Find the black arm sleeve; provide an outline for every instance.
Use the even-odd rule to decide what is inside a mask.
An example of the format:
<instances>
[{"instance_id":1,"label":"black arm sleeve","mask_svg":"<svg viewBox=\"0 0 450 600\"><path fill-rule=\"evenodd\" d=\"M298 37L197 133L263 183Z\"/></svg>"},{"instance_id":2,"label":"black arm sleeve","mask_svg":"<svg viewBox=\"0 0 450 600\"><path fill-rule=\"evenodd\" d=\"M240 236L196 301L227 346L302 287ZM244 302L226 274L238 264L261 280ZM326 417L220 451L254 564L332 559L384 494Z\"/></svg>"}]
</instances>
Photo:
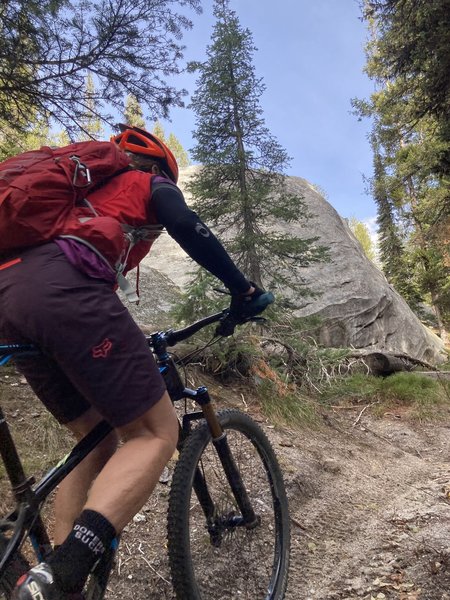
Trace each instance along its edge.
<instances>
[{"instance_id":1,"label":"black arm sleeve","mask_svg":"<svg viewBox=\"0 0 450 600\"><path fill-rule=\"evenodd\" d=\"M188 207L180 190L176 187L168 183L156 183L152 189L152 203L159 223L164 226L169 234L185 251L190 257L216 277L234 294L240 294L246 292L251 284L238 269L222 245L210 230L200 219L197 214Z\"/></svg>"}]
</instances>

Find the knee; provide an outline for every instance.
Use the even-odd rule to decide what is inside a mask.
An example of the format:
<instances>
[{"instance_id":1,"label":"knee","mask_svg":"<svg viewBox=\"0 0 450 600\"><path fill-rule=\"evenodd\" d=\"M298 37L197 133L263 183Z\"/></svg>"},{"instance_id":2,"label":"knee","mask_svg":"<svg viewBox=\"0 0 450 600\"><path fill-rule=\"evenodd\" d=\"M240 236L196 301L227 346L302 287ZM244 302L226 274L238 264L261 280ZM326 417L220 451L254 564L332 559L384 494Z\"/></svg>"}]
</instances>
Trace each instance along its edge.
<instances>
[{"instance_id":1,"label":"knee","mask_svg":"<svg viewBox=\"0 0 450 600\"><path fill-rule=\"evenodd\" d=\"M179 423L174 409L164 424L164 425L155 429L152 429L150 435L157 437L163 445L165 450L167 453L167 461L172 456L176 449L179 437Z\"/></svg>"},{"instance_id":2,"label":"knee","mask_svg":"<svg viewBox=\"0 0 450 600\"><path fill-rule=\"evenodd\" d=\"M179 425L175 410L171 401L167 393L165 393L157 404L150 409L141 417L129 424L118 429L120 437L126 442L132 439L137 438L157 439L171 457L177 446L179 431Z\"/></svg>"}]
</instances>

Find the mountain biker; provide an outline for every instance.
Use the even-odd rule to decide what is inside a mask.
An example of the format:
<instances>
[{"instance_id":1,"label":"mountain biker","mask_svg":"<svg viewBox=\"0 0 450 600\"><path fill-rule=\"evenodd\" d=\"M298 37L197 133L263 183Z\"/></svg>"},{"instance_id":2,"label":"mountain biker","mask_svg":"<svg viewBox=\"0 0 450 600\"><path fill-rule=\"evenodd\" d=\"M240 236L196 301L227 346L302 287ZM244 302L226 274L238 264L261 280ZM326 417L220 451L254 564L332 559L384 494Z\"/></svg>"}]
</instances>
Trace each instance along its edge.
<instances>
[{"instance_id":1,"label":"mountain biker","mask_svg":"<svg viewBox=\"0 0 450 600\"><path fill-rule=\"evenodd\" d=\"M178 421L163 381L143 334L115 292L115 277L89 246L76 239L62 238L12 253L0 261L0 337L11 341L37 344L42 351L42 355L19 358L17 365L39 398L59 422L66 426L80 440L102 419L108 420L115 429L61 484L55 499L54 551L46 563L41 563L19 579L12 597L19 600L55 600L81 598L82 589L92 567L150 496L165 465L175 451L178 435ZM134 225L132 210L137 210L161 231L163 227L195 261L221 280L231 293L230 315L237 321L262 311L274 298L241 273L212 232L187 205L177 185L178 169L174 156L163 142L145 130L123 125L119 134L110 139L130 155L133 168L114 177L93 193L107 197L102 214L117 214L118 202L124 221ZM128 256L127 269L134 268L149 250L150 242L140 241Z\"/></svg>"}]
</instances>

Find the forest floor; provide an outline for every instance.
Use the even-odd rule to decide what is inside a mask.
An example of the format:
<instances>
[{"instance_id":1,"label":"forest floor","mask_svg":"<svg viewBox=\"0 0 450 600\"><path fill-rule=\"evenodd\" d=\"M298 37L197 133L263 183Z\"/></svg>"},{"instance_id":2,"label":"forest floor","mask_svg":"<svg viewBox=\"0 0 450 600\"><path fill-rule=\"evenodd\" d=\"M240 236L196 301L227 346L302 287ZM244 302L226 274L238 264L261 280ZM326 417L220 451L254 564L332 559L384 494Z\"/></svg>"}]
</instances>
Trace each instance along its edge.
<instances>
[{"instance_id":1,"label":"forest floor","mask_svg":"<svg viewBox=\"0 0 450 600\"><path fill-rule=\"evenodd\" d=\"M214 398L227 397L227 405L247 410L263 427L273 443L286 480L292 520L292 553L287 600L450 600L450 404L441 408L434 421L420 422L413 420L405 408L375 414L363 405L347 403L321 410L319 422L312 426L297 428L270 424L262 414L258 403L247 396L244 403L240 390L212 384L210 388ZM169 465L169 481L158 485L153 495L124 533L115 569L109 587L109 600L140 600L173 599L167 564L165 521L172 465ZM20 451L29 470L51 463L53 452L61 452L68 442L61 430L49 426L49 417L20 377L9 366L0 376L0 403L7 416L15 438L21 440ZM5 476L0 469L0 508L7 503Z\"/></svg>"}]
</instances>

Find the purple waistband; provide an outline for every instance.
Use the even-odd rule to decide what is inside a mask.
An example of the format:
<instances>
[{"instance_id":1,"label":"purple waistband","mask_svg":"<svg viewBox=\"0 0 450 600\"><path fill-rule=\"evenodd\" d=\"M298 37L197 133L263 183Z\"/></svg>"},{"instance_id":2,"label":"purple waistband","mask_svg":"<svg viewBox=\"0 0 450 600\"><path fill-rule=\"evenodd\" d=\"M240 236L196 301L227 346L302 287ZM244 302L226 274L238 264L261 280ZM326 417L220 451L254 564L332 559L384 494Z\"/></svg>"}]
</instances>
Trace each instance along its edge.
<instances>
[{"instance_id":1,"label":"purple waistband","mask_svg":"<svg viewBox=\"0 0 450 600\"><path fill-rule=\"evenodd\" d=\"M112 268L107 265L100 257L87 246L81 242L72 239L64 238L66 239L59 238L54 241L65 254L69 262L79 270L92 278L102 279L112 283L116 282L116 276Z\"/></svg>"}]
</instances>

